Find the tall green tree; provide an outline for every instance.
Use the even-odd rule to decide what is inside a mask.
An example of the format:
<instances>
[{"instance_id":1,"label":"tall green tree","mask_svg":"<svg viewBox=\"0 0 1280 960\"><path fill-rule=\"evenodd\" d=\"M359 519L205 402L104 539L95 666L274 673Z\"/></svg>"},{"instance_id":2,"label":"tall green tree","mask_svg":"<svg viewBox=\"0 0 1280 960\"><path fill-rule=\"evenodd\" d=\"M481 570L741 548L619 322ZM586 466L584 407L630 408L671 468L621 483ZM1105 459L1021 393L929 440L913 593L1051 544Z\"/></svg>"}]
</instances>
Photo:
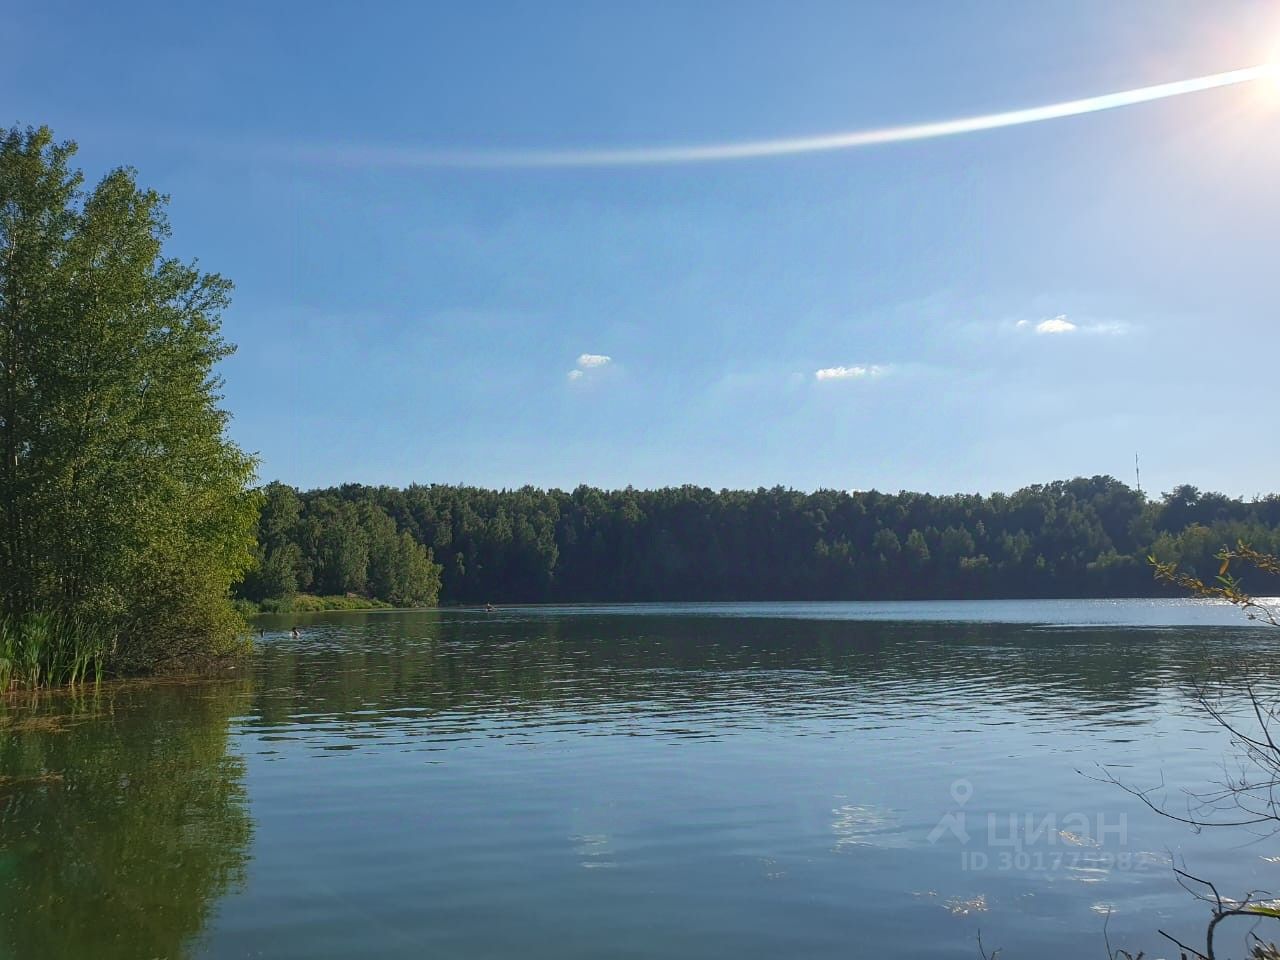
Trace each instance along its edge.
<instances>
[{"instance_id":1,"label":"tall green tree","mask_svg":"<svg viewBox=\"0 0 1280 960\"><path fill-rule=\"evenodd\" d=\"M221 650L234 640L239 625L228 602L228 589L251 561L258 496L251 490L255 462L228 440L216 364L233 350L220 336L220 312L228 305L230 282L164 255L167 198L138 186L132 169L114 169L89 191L71 164L75 145L56 142L48 129L12 129L0 135L0 492L0 606L11 618L49 610L92 618L113 633L112 658L120 668L144 668L178 656Z\"/></svg>"},{"instance_id":2,"label":"tall green tree","mask_svg":"<svg viewBox=\"0 0 1280 960\"><path fill-rule=\"evenodd\" d=\"M254 564L240 588L241 595L256 602L268 598L292 599L297 592L301 581L309 577L309 573L304 574L304 563L301 550L297 542L300 535L301 502L292 488L277 482L266 485L262 490L262 504L258 526L258 535Z\"/></svg>"}]
</instances>

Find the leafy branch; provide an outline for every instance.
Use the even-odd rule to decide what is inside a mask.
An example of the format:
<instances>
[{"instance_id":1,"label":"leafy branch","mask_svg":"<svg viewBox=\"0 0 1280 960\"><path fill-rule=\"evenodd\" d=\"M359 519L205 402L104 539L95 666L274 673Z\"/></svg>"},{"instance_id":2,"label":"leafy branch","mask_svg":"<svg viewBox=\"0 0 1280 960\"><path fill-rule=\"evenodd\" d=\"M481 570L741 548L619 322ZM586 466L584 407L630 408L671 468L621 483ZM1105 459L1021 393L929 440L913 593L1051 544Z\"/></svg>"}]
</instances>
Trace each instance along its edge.
<instances>
[{"instance_id":1,"label":"leafy branch","mask_svg":"<svg viewBox=\"0 0 1280 960\"><path fill-rule=\"evenodd\" d=\"M1241 580L1230 572L1232 563L1249 566L1264 574L1280 575L1280 557L1260 552L1241 542L1233 549L1225 547L1214 556L1221 563L1213 584L1207 584L1196 576L1180 571L1175 562L1161 562L1153 556L1148 557L1157 580L1174 585L1197 597L1227 602L1241 609L1249 619L1280 627L1280 612L1275 607L1264 604L1244 590Z\"/></svg>"}]
</instances>

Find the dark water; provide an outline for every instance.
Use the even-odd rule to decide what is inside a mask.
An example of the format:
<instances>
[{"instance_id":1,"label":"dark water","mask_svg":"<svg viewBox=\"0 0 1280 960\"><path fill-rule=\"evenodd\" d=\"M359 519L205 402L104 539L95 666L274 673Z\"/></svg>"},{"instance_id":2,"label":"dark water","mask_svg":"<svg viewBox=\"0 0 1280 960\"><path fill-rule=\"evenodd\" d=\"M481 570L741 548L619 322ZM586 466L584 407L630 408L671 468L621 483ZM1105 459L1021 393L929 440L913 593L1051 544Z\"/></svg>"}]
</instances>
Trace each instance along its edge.
<instances>
[{"instance_id":1,"label":"dark water","mask_svg":"<svg viewBox=\"0 0 1280 960\"><path fill-rule=\"evenodd\" d=\"M1230 831L1193 835L1095 776L1107 768L1131 783L1202 786L1218 777L1227 740L1190 699L1197 678L1270 669L1275 642L1231 611L1191 603L1103 602L659 606L312 615L295 641L285 620L264 621L268 634L243 679L104 687L95 692L12 700L0 708L0 956L17 958L726 957L978 956L975 933L1009 958L1101 956L1105 914L1112 943L1168 956L1156 927L1193 937L1208 915L1172 882L1170 854L1234 892L1280 886L1279 844Z\"/></svg>"}]
</instances>

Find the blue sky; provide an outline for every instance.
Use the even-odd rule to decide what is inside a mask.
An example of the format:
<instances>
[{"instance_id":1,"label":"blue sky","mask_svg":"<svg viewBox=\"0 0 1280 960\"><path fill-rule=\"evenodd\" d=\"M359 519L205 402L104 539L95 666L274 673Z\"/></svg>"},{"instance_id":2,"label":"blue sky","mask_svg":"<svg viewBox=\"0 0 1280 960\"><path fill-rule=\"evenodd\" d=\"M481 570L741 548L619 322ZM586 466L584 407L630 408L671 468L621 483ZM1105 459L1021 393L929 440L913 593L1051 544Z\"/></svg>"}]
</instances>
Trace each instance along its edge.
<instances>
[{"instance_id":1,"label":"blue sky","mask_svg":"<svg viewBox=\"0 0 1280 960\"><path fill-rule=\"evenodd\" d=\"M1280 55L1280 6L1274 3L1056 2L572 4L0 3L0 99L5 124L45 123L77 142L90 177L123 162L172 197L173 252L233 278L238 288L224 330L240 351L223 369L235 439L261 456L261 476L307 486L345 482L647 486L677 484L991 491L1080 474L1109 473L1131 480L1134 451L1142 455L1144 487L1157 492L1183 481L1242 495L1277 490L1275 442L1279 90L1265 81L1084 116L955 137L818 154L701 164L593 169L442 169L385 160L417 151L613 148L799 136L1005 111L1251 66Z\"/></svg>"}]
</instances>

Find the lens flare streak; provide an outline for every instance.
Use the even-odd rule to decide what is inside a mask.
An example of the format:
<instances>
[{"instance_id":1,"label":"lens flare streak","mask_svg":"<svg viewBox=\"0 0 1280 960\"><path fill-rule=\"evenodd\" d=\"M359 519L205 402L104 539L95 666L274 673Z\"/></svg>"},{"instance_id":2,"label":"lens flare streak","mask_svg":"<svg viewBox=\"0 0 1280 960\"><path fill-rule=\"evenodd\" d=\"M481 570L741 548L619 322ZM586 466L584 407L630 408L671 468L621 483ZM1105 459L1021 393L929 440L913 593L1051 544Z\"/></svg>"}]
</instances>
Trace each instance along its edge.
<instances>
[{"instance_id":1,"label":"lens flare streak","mask_svg":"<svg viewBox=\"0 0 1280 960\"><path fill-rule=\"evenodd\" d=\"M498 151L474 150L453 151L402 147L320 147L300 150L302 157L354 165L409 168L585 168L685 164L782 156L839 150L965 134L1087 114L1263 80L1280 80L1280 66L1270 63L1205 76L1046 105L956 119L792 138L691 145L645 146L632 148Z\"/></svg>"}]
</instances>

